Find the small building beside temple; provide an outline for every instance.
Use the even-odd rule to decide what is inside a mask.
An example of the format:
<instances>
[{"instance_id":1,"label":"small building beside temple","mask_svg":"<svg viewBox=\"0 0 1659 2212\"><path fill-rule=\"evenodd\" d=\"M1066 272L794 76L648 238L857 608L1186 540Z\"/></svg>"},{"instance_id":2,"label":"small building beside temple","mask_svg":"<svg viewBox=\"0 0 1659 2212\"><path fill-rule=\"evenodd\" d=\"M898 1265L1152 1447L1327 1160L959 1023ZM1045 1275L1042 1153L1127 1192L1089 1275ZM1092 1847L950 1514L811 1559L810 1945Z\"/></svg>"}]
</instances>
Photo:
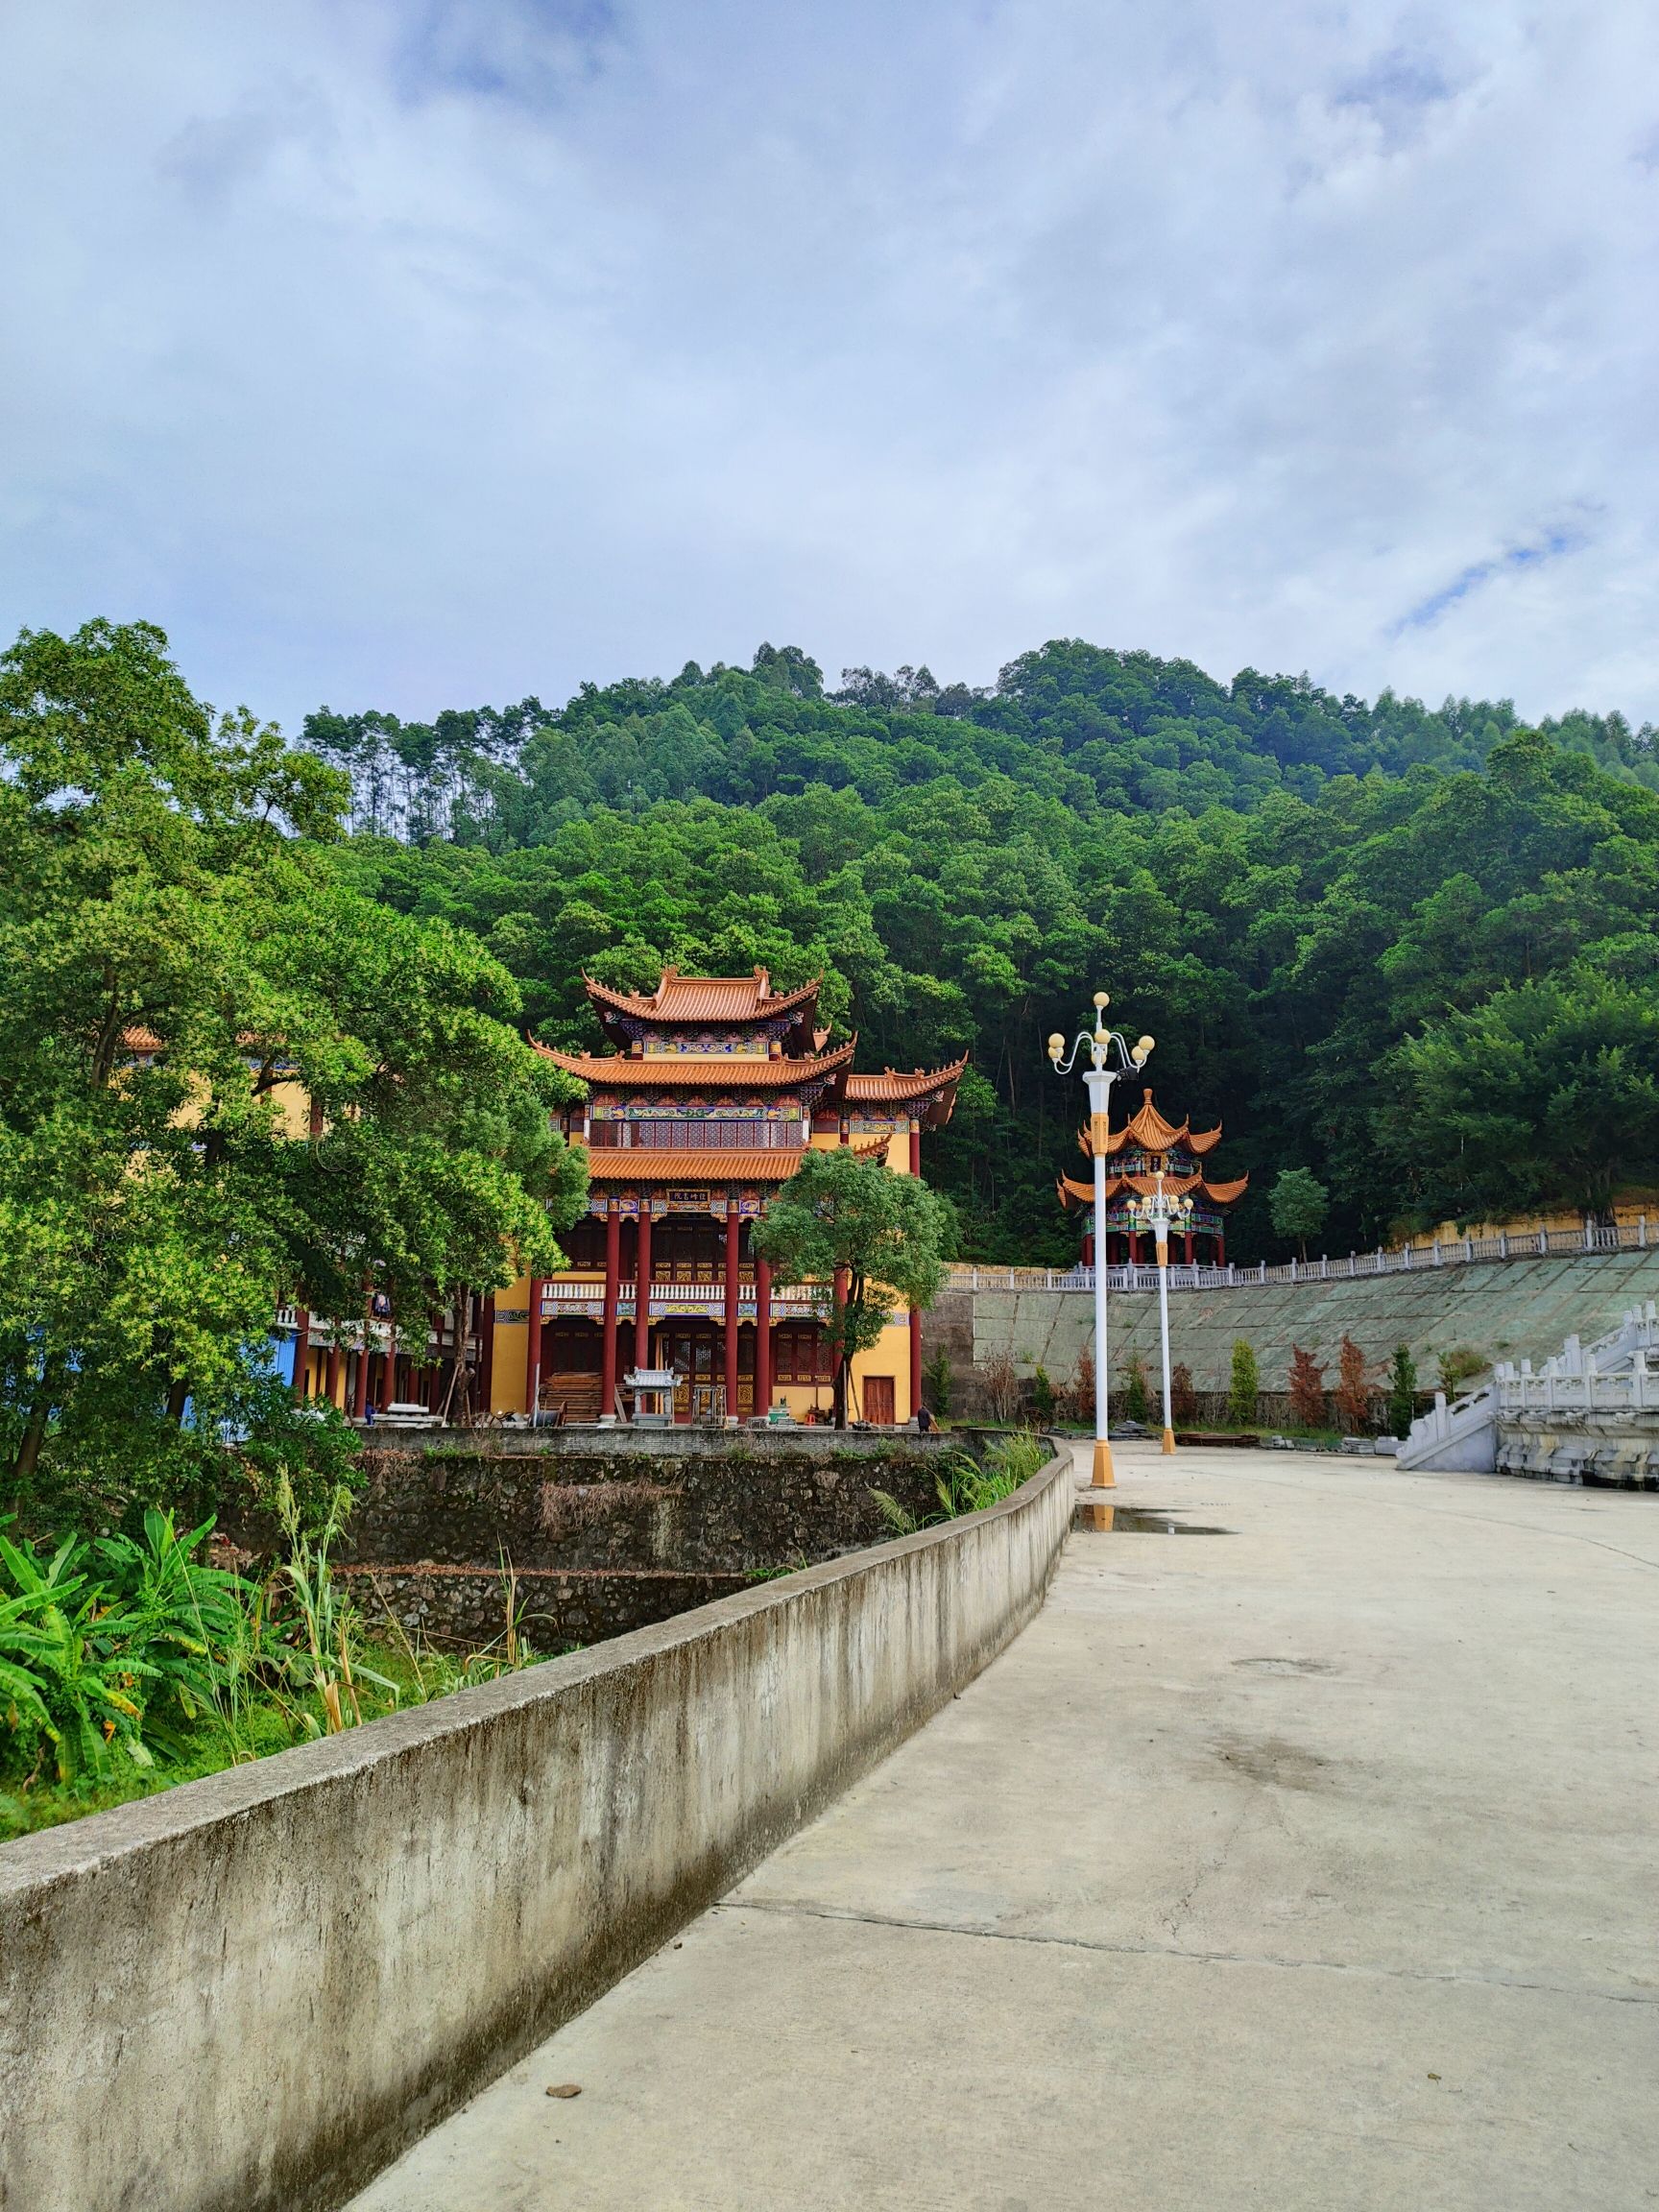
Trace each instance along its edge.
<instances>
[{"instance_id":1,"label":"small building beside temple","mask_svg":"<svg viewBox=\"0 0 1659 2212\"><path fill-rule=\"evenodd\" d=\"M1187 1263L1225 1265L1225 1213L1246 1190L1249 1176L1217 1180L1207 1171L1206 1159L1222 1138L1221 1126L1195 1133L1185 1120L1178 1128L1160 1115L1148 1087L1138 1110L1120 1129L1109 1131L1107 1142L1107 1264L1155 1261L1154 1236L1132 1226L1128 1215L1134 1199L1153 1196L1161 1174L1166 1194L1190 1197L1194 1207L1181 1251L1170 1256ZM1063 1177L1056 1186L1063 1207L1081 1214L1084 1228L1082 1258L1086 1266L1094 1261L1094 1186ZM1086 1126L1078 1137L1081 1150L1093 1160L1090 1133Z\"/></svg>"},{"instance_id":2,"label":"small building beside temple","mask_svg":"<svg viewBox=\"0 0 1659 2212\"><path fill-rule=\"evenodd\" d=\"M934 1070L855 1072L855 1040L833 1047L817 1016L818 983L778 993L762 968L746 977L686 977L667 969L651 995L622 993L589 979L586 992L612 1050L593 1054L537 1047L585 1087L586 1100L564 1116L565 1134L589 1150L589 1213L564 1237L569 1266L554 1278L522 1279L485 1308L489 1408L498 1413L561 1409L572 1421L618 1412L629 1370L673 1370L673 1413L682 1422L751 1417L783 1406L800 1420L829 1408L833 1372L813 1300L804 1287L774 1283L768 1262L751 1252L750 1231L810 1147L848 1146L901 1174L920 1174L922 1133L949 1120L965 1060ZM849 1415L880 1425L911 1419L921 1398L920 1314L899 1315L874 1349L854 1360Z\"/></svg>"}]
</instances>

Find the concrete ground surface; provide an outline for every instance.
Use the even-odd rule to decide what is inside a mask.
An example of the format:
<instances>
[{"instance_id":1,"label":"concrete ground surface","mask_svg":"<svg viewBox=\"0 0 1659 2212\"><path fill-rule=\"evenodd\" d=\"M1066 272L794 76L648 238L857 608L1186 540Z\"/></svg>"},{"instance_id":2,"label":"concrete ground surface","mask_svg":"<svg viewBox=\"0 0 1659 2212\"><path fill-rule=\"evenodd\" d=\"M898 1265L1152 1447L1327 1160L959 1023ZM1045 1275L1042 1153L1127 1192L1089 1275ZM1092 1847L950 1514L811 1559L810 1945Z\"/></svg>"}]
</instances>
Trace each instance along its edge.
<instances>
[{"instance_id":1,"label":"concrete ground surface","mask_svg":"<svg viewBox=\"0 0 1659 2212\"><path fill-rule=\"evenodd\" d=\"M1158 1506L1231 1534L1075 1532L1039 1620L942 1715L668 1947L418 2147L356 2200L357 2212L730 2212L860 2207L1176 2212L1630 2208L1659 2204L1659 1499L1471 1476L1403 1475L1382 1461L1118 1447L1118 1505Z\"/></svg>"}]
</instances>

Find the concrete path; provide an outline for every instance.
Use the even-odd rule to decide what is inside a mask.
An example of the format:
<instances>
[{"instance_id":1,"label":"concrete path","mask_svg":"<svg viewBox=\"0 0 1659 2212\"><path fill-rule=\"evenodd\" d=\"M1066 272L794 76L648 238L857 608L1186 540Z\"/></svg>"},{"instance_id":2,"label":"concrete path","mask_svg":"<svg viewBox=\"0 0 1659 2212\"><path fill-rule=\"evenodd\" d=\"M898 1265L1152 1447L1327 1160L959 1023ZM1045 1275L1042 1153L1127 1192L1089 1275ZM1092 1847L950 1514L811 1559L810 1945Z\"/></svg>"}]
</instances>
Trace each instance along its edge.
<instances>
[{"instance_id":1,"label":"concrete path","mask_svg":"<svg viewBox=\"0 0 1659 2212\"><path fill-rule=\"evenodd\" d=\"M1217 1452L1168 1462L1121 1452L1119 1503L1166 1505L1231 1535L1073 1534L1045 1613L958 1701L710 1913L411 2153L357 2200L357 2212L725 2212L971 2207L976 2212L1300 2212L1623 2211L1659 2202L1659 1500L1473 1477L1403 1476L1383 1464Z\"/></svg>"}]
</instances>

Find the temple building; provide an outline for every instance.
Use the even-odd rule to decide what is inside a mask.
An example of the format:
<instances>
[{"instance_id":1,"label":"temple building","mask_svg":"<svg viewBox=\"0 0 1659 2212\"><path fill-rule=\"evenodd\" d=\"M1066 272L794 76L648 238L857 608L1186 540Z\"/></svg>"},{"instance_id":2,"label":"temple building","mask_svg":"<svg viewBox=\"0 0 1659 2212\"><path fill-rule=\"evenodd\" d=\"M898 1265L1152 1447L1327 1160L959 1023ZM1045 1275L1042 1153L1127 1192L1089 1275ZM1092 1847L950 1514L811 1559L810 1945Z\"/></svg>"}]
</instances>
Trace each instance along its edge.
<instances>
[{"instance_id":1,"label":"temple building","mask_svg":"<svg viewBox=\"0 0 1659 2212\"><path fill-rule=\"evenodd\" d=\"M1139 1109L1120 1129L1109 1131L1107 1145L1107 1265L1138 1261L1153 1264L1155 1254L1153 1234L1132 1229L1127 1214L1134 1198L1153 1195L1161 1171L1169 1196L1190 1196L1194 1208L1181 1251L1170 1256L1188 1262L1225 1264L1225 1211L1244 1193L1249 1176L1214 1181L1206 1172L1205 1160L1221 1139L1221 1127L1195 1133L1185 1120L1178 1128L1158 1113L1149 1088ZM1062 1205L1083 1215L1083 1264L1094 1260L1094 1185L1062 1177L1057 1186ZM1079 1145L1087 1157L1094 1158L1088 1128L1079 1133Z\"/></svg>"},{"instance_id":2,"label":"temple building","mask_svg":"<svg viewBox=\"0 0 1659 2212\"><path fill-rule=\"evenodd\" d=\"M829 1410L833 1375L813 1302L803 1287L774 1284L767 1261L751 1253L750 1230L811 1147L846 1145L902 1174L920 1174L922 1131L948 1121L965 1061L932 1071L854 1073L855 1040L832 1048L817 1016L817 983L777 993L763 969L741 978L689 978L668 969L648 997L586 983L610 1051L589 1053L537 1047L586 1088L585 1102L565 1114L565 1134L589 1150L588 1215L564 1235L567 1270L498 1293L485 1321L492 1411L563 1410L565 1419L591 1420L624 1407L623 1379L632 1368L674 1371L673 1413L683 1421L749 1417L785 1405L799 1419ZM920 1314L899 1317L873 1350L854 1359L849 1389L849 1416L881 1424L909 1420L921 1401Z\"/></svg>"}]
</instances>

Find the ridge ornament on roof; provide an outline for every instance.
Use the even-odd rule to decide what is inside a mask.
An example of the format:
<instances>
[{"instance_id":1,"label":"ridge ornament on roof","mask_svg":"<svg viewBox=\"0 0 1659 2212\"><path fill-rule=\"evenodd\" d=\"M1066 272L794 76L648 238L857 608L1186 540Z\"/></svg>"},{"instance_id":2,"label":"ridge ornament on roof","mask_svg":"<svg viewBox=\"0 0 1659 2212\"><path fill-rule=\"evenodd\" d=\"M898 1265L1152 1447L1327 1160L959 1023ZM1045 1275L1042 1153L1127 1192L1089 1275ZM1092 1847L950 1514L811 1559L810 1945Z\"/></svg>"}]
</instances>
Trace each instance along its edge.
<instances>
[{"instance_id":1,"label":"ridge ornament on roof","mask_svg":"<svg viewBox=\"0 0 1659 2212\"><path fill-rule=\"evenodd\" d=\"M746 977L685 977L674 967L664 969L656 991L649 996L616 991L584 974L588 995L596 1006L655 1022L739 1023L768 1020L798 1008L815 1007L820 985L817 978L790 992L773 993L767 970L758 966Z\"/></svg>"}]
</instances>

